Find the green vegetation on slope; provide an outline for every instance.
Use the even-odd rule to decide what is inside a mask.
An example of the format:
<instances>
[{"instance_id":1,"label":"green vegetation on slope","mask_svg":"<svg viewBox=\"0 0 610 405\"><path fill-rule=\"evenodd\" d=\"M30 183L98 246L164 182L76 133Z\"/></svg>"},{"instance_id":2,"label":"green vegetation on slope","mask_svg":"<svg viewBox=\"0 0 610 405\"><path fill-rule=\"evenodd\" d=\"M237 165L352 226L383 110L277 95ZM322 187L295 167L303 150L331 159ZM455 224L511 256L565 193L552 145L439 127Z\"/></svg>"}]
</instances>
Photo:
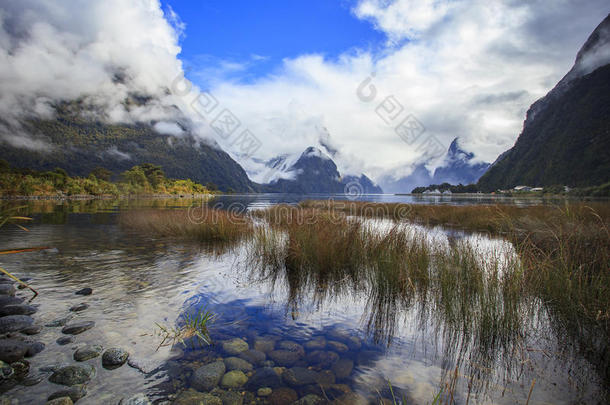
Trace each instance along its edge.
<instances>
[{"instance_id":1,"label":"green vegetation on slope","mask_svg":"<svg viewBox=\"0 0 610 405\"><path fill-rule=\"evenodd\" d=\"M111 182L112 172L100 167L96 168L86 177L70 177L65 170L58 168L54 170L41 172L27 169L19 169L11 168L6 161L0 159L0 196L26 196L93 195L97 196L108 195L147 194L202 194L212 192L207 188L189 179L183 180L167 179L161 167L147 163L132 168L123 172L118 182Z\"/></svg>"}]
</instances>

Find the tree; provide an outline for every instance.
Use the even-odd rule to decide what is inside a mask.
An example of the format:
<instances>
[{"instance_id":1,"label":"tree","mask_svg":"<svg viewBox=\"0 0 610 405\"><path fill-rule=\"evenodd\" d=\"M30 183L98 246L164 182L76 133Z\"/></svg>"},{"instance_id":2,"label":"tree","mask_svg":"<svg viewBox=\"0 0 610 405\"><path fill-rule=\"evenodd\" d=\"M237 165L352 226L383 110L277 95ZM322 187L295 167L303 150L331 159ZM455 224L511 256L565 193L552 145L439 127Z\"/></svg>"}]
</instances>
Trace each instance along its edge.
<instances>
[{"instance_id":1,"label":"tree","mask_svg":"<svg viewBox=\"0 0 610 405\"><path fill-rule=\"evenodd\" d=\"M101 167L98 166L92 170L90 174L94 175L97 179L105 181L110 181L113 174L111 171L105 168Z\"/></svg>"}]
</instances>

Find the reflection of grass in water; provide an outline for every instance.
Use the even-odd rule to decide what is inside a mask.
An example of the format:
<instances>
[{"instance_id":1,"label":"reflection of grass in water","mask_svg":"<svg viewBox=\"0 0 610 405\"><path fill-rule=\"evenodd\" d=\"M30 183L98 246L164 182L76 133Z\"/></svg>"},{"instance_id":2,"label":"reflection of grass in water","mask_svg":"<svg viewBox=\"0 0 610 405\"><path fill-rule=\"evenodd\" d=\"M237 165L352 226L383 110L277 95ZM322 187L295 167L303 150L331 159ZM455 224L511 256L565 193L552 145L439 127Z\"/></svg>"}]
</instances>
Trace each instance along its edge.
<instances>
[{"instance_id":1,"label":"reflection of grass in water","mask_svg":"<svg viewBox=\"0 0 610 405\"><path fill-rule=\"evenodd\" d=\"M498 359L505 363L508 379L519 364L519 354L528 331L542 307L549 316L557 337L562 341L567 334L589 352L589 357L604 379L607 372L607 348L610 314L610 238L607 225L610 212L607 206L567 205L563 207L433 207L409 206L409 219L425 224L444 224L468 230L484 229L493 234L501 234L513 243L517 256L506 256L506 264L480 257L473 247L464 242L454 241L446 248L441 248L422 233L407 230L399 223L387 230L372 229L345 216L364 214L368 217L380 217L384 209L365 210L365 203L356 203L356 209L333 209L331 203L303 203L301 209L279 206L254 214L268 220L284 237L271 237L268 230L255 233L251 255L263 275L275 280L284 275L288 284L292 304L296 306L302 297L311 296L320 301L346 290L367 291L369 315L367 323L377 338L392 337L398 315L415 306L422 326L431 324L443 340L445 353L461 366L467 361L470 375L486 375L496 368ZM390 204L385 209L391 219L398 206Z\"/></svg>"},{"instance_id":2,"label":"reflection of grass in water","mask_svg":"<svg viewBox=\"0 0 610 405\"><path fill-rule=\"evenodd\" d=\"M209 311L202 309L194 314L186 313L183 317L184 324L178 327L172 327L155 323L158 329L157 333L162 339L156 350L158 351L161 347L169 346L180 343L187 347L186 340L196 337L207 345L211 344L211 340L209 334L208 325L216 319L216 315Z\"/></svg>"}]
</instances>

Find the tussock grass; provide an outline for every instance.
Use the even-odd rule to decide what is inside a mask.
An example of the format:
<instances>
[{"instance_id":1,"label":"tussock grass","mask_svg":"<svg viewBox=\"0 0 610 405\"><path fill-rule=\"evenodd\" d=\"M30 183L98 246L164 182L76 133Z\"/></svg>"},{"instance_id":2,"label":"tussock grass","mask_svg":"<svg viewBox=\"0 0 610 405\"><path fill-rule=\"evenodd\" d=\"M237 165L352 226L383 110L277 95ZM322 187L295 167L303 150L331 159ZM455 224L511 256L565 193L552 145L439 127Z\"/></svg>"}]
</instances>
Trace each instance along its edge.
<instances>
[{"instance_id":1,"label":"tussock grass","mask_svg":"<svg viewBox=\"0 0 610 405\"><path fill-rule=\"evenodd\" d=\"M121 214L120 221L121 225L129 228L163 237L174 237L204 243L236 243L251 235L253 231L252 223L245 215L204 207L200 207L196 209L182 210L147 210L127 211Z\"/></svg>"}]
</instances>

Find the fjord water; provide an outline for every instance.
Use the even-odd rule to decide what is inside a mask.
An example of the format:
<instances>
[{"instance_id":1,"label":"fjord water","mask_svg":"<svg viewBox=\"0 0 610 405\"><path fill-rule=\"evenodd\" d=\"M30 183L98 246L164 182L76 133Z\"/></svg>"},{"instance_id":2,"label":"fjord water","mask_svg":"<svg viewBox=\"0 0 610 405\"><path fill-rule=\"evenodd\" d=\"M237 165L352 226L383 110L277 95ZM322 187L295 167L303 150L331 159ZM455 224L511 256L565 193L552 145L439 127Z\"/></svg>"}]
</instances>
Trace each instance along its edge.
<instances>
[{"instance_id":1,"label":"fjord water","mask_svg":"<svg viewBox=\"0 0 610 405\"><path fill-rule=\"evenodd\" d=\"M41 294L31 303L40 307L34 318L43 325L69 314L70 306L84 301L90 305L87 310L74 314L74 319L95 320L96 327L76 337L76 342L62 347L55 342L61 335L61 328L45 327L37 339L47 344L44 350L30 360L32 373L43 378L39 385L8 387L5 395L25 403L43 403L48 395L62 388L47 381L48 374L38 369L54 364L72 364L74 348L86 343L127 349L136 368L125 365L112 371L102 368L98 359L88 360L98 371L89 385L85 403L116 403L139 392L161 401L191 385L193 370L214 359L229 357L221 344L237 337L266 353L264 361L256 351L246 356L257 370L270 359L311 369L338 383L323 395L336 396L350 390L378 401L382 398L392 399L388 380L398 401L405 397L408 403L431 403L440 390L441 379L456 380L452 395L457 403L525 403L532 389L529 404L548 403L601 402L606 389L589 364L569 349L557 345L557 340L545 327L545 313L541 310L515 353L487 353L494 361L487 362L455 341L456 334L442 333L419 305L381 305L392 297L375 300L367 289L334 288L332 296L321 291L298 294L286 279L265 277L249 264L246 245L223 251L129 231L117 225L118 212L147 207L170 209L200 204L187 199L169 200L115 201L29 202L34 221L27 232L11 227L0 229L0 249L48 245L52 250L1 257L1 265L18 276L31 278L30 282ZM172 326L202 307L219 316L209 328L214 345L194 344L195 340L156 349L161 341L156 324ZM510 244L504 240L434 228L426 231L439 245L457 237L476 247L482 260L503 260L514 253ZM296 203L302 196L261 195L257 196L225 196L209 203L236 210L259 208L279 202ZM438 197L421 201L409 196L369 197L377 201L401 199L406 202L469 203L473 201ZM291 348L300 354L294 362L270 351ZM464 374L457 361L469 356L474 374ZM83 287L91 287L94 293L86 298L73 293ZM292 387L301 394L314 389L315 383ZM245 387L256 397L257 387Z\"/></svg>"}]
</instances>

